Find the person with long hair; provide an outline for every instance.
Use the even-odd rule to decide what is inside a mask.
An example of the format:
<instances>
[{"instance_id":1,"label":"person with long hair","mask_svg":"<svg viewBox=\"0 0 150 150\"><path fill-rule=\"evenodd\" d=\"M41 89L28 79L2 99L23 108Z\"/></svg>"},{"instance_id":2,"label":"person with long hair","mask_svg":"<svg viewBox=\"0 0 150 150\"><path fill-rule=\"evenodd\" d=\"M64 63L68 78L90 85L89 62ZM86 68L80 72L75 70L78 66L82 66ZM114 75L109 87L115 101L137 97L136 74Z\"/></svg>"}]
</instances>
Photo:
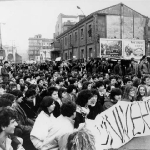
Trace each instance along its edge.
<instances>
[{"instance_id":1,"label":"person with long hair","mask_svg":"<svg viewBox=\"0 0 150 150\"><path fill-rule=\"evenodd\" d=\"M66 146L66 150L81 150L79 149L86 150L96 150L95 143L95 139L90 130L85 129L87 128L82 128L81 130L74 132L68 136L68 138Z\"/></svg>"},{"instance_id":2,"label":"person with long hair","mask_svg":"<svg viewBox=\"0 0 150 150\"><path fill-rule=\"evenodd\" d=\"M135 101L136 93L136 88L135 87L131 85L127 85L125 88L123 96L123 100L122 98L123 101L131 102Z\"/></svg>"},{"instance_id":3,"label":"person with long hair","mask_svg":"<svg viewBox=\"0 0 150 150\"><path fill-rule=\"evenodd\" d=\"M42 101L40 107L38 111L38 116L35 121L33 128L30 135L31 140L36 149L41 149L43 142L46 137L48 133L48 131L52 125L53 121L54 123L55 117L53 116L53 112L55 107L55 103L53 99L49 96L45 96Z\"/></svg>"},{"instance_id":4,"label":"person with long hair","mask_svg":"<svg viewBox=\"0 0 150 150\"><path fill-rule=\"evenodd\" d=\"M93 95L91 91L89 90L83 90L80 92L79 93L76 100L77 107L76 112L75 122L74 127L77 128L78 128L81 123L83 123L84 124L88 114L89 114L90 111L89 106L95 106L96 102L94 98L93 100Z\"/></svg>"},{"instance_id":5,"label":"person with long hair","mask_svg":"<svg viewBox=\"0 0 150 150\"><path fill-rule=\"evenodd\" d=\"M58 96L62 102L63 104L63 100L67 98L67 89L65 88L60 88L58 91Z\"/></svg>"},{"instance_id":6,"label":"person with long hair","mask_svg":"<svg viewBox=\"0 0 150 150\"><path fill-rule=\"evenodd\" d=\"M92 86L91 82L87 81L86 81L83 83L82 90L87 90L85 89L91 90Z\"/></svg>"},{"instance_id":7,"label":"person with long hair","mask_svg":"<svg viewBox=\"0 0 150 150\"><path fill-rule=\"evenodd\" d=\"M93 101L93 105L90 105L88 106L90 111L88 115L87 116L88 119L90 119L94 120L96 116L102 112L103 110L103 108L101 104L100 96L98 90L94 89L92 89L91 92L93 95L92 99L93 99L92 103Z\"/></svg>"},{"instance_id":8,"label":"person with long hair","mask_svg":"<svg viewBox=\"0 0 150 150\"><path fill-rule=\"evenodd\" d=\"M64 149L60 143L64 143L61 139L61 137L68 133L69 134L73 132L74 130L74 119L76 115L76 104L72 102L65 102L67 103L63 103L61 107L61 115L55 119L57 120L55 121L53 126L52 127L49 131L47 136L46 137L44 141L41 149L44 150L64 150Z\"/></svg>"},{"instance_id":9,"label":"person with long hair","mask_svg":"<svg viewBox=\"0 0 150 150\"><path fill-rule=\"evenodd\" d=\"M144 98L148 97L147 94L147 90L145 86L146 85L139 85L138 89L137 90L137 94L136 101L143 101Z\"/></svg>"}]
</instances>

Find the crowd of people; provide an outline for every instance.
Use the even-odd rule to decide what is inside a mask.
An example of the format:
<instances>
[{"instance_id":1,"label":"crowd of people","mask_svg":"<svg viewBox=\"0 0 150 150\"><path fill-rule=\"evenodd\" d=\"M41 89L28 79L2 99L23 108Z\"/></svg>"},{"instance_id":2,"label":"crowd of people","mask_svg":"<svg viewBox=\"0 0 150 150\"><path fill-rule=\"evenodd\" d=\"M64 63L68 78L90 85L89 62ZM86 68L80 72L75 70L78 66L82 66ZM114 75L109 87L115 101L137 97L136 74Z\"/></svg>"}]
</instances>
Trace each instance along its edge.
<instances>
[{"instance_id":1,"label":"crowd of people","mask_svg":"<svg viewBox=\"0 0 150 150\"><path fill-rule=\"evenodd\" d=\"M114 105L119 101L133 102L134 101L142 101L149 98L150 94L150 65L146 56L143 56L139 63L133 59L128 63L123 64L119 59L115 64L108 59L91 60L87 62L79 62L75 61L69 62L66 61L49 63L47 62L40 64L10 64L6 60L0 70L0 150L59 150L78 150L82 149L89 150L95 150L95 143L93 133L86 129L86 120L89 119L93 120L100 114Z\"/></svg>"}]
</instances>

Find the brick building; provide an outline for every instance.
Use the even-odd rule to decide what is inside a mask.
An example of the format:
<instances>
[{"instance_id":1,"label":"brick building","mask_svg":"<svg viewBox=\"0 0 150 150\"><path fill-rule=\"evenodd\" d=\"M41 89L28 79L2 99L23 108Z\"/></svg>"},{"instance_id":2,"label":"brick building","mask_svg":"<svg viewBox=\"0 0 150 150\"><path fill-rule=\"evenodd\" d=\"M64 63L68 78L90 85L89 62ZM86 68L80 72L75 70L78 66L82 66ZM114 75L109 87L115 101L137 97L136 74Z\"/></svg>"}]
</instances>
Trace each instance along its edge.
<instances>
[{"instance_id":1,"label":"brick building","mask_svg":"<svg viewBox=\"0 0 150 150\"><path fill-rule=\"evenodd\" d=\"M150 54L150 45L148 40L150 35L148 31L150 24L149 18L137 12L125 5L121 3L95 12L89 15L83 19L81 20L72 27L55 38L60 42L60 45L61 55L63 59L70 59L74 56L75 56L79 59L85 58L84 59L99 57L100 50L99 41L100 38L107 38L111 39L115 38L120 39L134 39L145 40L146 46L146 55Z\"/></svg>"}]
</instances>

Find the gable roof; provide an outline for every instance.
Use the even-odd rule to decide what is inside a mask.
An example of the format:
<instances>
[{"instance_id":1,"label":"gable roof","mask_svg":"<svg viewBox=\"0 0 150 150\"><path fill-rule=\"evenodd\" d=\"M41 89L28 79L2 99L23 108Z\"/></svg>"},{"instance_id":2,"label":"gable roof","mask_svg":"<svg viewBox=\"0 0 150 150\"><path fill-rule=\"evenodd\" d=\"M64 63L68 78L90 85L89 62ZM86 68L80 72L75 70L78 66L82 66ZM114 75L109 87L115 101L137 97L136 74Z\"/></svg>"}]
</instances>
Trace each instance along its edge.
<instances>
[{"instance_id":1,"label":"gable roof","mask_svg":"<svg viewBox=\"0 0 150 150\"><path fill-rule=\"evenodd\" d=\"M121 12L120 11L122 6L130 11L127 13L126 14L126 15L130 15L130 13L133 13L135 15L139 15L140 17L147 18L147 17L143 15L129 7L122 3L120 3L103 9L101 10L96 11L90 14L83 19L76 23L75 25L64 32L62 33L58 36L55 38L57 39L62 36L68 32L72 30L83 23L84 22L88 19L92 17L96 14L111 15L120 15Z\"/></svg>"}]
</instances>

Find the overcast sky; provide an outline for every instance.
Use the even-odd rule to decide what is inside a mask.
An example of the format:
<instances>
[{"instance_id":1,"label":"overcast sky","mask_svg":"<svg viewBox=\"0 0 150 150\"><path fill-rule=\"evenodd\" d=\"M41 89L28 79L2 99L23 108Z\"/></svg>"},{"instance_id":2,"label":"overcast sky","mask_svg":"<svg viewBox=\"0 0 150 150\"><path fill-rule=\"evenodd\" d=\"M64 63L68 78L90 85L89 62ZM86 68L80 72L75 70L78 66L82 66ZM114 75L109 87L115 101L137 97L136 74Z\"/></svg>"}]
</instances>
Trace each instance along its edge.
<instances>
[{"instance_id":1,"label":"overcast sky","mask_svg":"<svg viewBox=\"0 0 150 150\"><path fill-rule=\"evenodd\" d=\"M68 15L77 15L81 14L81 11L75 6L79 6L81 8L85 15L88 15L93 12L119 3L121 2L142 14L146 16L150 17L150 0L121 0L123 1L115 0L0 0L0 22L2 23L6 23L1 25L2 37L2 43L12 45L12 43L16 45L18 50L18 53L24 53L27 51L28 47L28 38L30 37L34 37L34 35L39 34L43 34L41 35L45 38L53 38L53 34L55 31L55 25L57 20L57 16L61 13Z\"/></svg>"}]
</instances>

